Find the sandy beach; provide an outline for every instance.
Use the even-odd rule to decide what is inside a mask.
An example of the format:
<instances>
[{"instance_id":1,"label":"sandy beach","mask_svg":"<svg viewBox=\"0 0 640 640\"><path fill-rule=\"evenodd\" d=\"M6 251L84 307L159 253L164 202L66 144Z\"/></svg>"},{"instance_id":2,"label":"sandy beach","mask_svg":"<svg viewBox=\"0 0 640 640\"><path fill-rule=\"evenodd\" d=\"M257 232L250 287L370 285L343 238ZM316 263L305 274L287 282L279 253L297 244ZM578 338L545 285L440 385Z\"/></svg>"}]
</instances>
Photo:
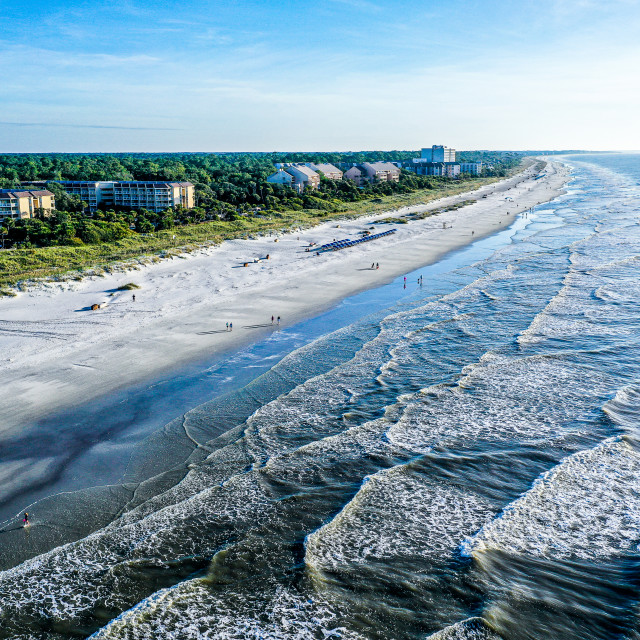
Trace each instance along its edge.
<instances>
[{"instance_id":1,"label":"sandy beach","mask_svg":"<svg viewBox=\"0 0 640 640\"><path fill-rule=\"evenodd\" d=\"M57 409L70 407L146 379L198 358L235 349L257 340L278 328L270 319L280 317L282 327L317 314L350 295L388 282L401 275L438 260L444 255L507 226L521 212L557 197L570 177L567 167L550 161L539 177L531 168L507 180L465 194L388 213L345 221L332 221L310 229L245 240L237 240L130 271L62 283L42 283L16 297L0 299L0 341L3 357L0 373L4 392L0 401L1 428L5 436ZM395 228L395 234L341 251L318 255L306 249L310 243L322 244L337 239L360 237L358 233L373 226L372 234ZM436 209L470 198L475 203L406 224L373 224L379 219ZM117 288L132 281L140 290L119 292ZM91 304L100 304L100 310L90 311ZM232 322L234 331L227 331L226 322ZM381 265L371 270L372 262Z\"/></svg>"}]
</instances>

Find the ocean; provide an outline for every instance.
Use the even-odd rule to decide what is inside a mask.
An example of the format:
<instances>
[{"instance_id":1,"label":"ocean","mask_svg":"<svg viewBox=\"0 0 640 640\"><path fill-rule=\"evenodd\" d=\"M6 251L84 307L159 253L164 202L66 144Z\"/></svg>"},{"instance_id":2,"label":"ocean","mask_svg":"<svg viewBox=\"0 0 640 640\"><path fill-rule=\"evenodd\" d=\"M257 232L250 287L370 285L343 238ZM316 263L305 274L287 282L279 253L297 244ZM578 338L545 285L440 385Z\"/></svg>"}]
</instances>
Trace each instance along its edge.
<instances>
[{"instance_id":1,"label":"ocean","mask_svg":"<svg viewBox=\"0 0 640 640\"><path fill-rule=\"evenodd\" d=\"M640 156L629 154L567 155L574 174L566 195L521 216L509 229L423 269L384 288L347 301L323 322L311 321L226 361L198 382L197 405L142 438L128 453L116 480L106 472L101 487L63 491L47 508L70 526L89 512L98 529L59 547L50 535L47 551L0 572L0 638L69 638L286 639L290 638L539 640L640 639L640 451L637 433L640 403ZM36 519L20 534L27 548L49 525ZM250 362L258 362L256 374L246 374ZM165 387L157 385L154 392L159 402Z\"/></svg>"}]
</instances>

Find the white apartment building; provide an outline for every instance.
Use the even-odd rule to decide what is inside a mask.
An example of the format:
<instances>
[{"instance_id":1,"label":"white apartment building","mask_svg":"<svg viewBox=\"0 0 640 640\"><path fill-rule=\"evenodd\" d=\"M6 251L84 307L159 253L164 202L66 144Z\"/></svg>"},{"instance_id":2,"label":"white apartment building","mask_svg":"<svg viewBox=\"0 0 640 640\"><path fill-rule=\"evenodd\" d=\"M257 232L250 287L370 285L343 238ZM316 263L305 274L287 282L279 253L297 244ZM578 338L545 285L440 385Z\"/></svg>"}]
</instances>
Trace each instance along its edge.
<instances>
[{"instance_id":1,"label":"white apartment building","mask_svg":"<svg viewBox=\"0 0 640 640\"><path fill-rule=\"evenodd\" d=\"M484 166L482 162L460 162L460 169L461 173L465 173L473 175L480 175Z\"/></svg>"},{"instance_id":2,"label":"white apartment building","mask_svg":"<svg viewBox=\"0 0 640 640\"><path fill-rule=\"evenodd\" d=\"M460 164L439 162L440 163L426 163L414 165L414 170L417 175L428 176L435 176L454 177L458 176L461 172Z\"/></svg>"},{"instance_id":3,"label":"white apartment building","mask_svg":"<svg viewBox=\"0 0 640 640\"><path fill-rule=\"evenodd\" d=\"M164 211L168 208L179 206L189 209L195 207L194 185L189 182L120 181L58 181L68 193L78 196L87 203L91 212L95 212L100 205L107 207L120 207L134 209L146 209L156 212Z\"/></svg>"}]
</instances>

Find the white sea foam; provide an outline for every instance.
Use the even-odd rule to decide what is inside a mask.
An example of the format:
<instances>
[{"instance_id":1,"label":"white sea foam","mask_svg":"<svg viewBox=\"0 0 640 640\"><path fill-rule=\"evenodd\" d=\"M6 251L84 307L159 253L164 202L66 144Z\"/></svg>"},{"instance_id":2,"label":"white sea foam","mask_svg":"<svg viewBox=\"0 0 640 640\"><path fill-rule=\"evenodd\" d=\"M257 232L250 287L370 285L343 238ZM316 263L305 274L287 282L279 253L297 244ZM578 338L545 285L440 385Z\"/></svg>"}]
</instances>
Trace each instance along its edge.
<instances>
[{"instance_id":1,"label":"white sea foam","mask_svg":"<svg viewBox=\"0 0 640 640\"><path fill-rule=\"evenodd\" d=\"M239 594L230 589L223 597L209 589L205 580L198 579L189 581L171 589L162 590L122 615L91 637L97 640L124 638L132 640L178 637L184 640L244 640L251 638L266 640L308 640L320 638L341 638L347 640L357 640L363 637L341 625L334 607L316 598L312 599L290 589L279 587L271 595L267 592L261 597Z\"/></svg>"},{"instance_id":2,"label":"white sea foam","mask_svg":"<svg viewBox=\"0 0 640 640\"><path fill-rule=\"evenodd\" d=\"M476 440L502 441L515 439L521 442L531 442L561 438L576 431L576 420L593 412L593 399L608 390L607 378L595 372L552 357L506 358L490 354L476 365L468 368L457 386L437 386L425 391L422 397L409 405L401 418L389 428L388 439L397 446L417 452L429 452L436 446L452 446Z\"/></svg>"},{"instance_id":3,"label":"white sea foam","mask_svg":"<svg viewBox=\"0 0 640 640\"><path fill-rule=\"evenodd\" d=\"M640 454L623 439L610 439L593 449L574 454L537 480L530 490L504 510L503 514L489 524L463 545L463 553L470 554L497 548L512 553L555 558L577 557L587 559L607 558L636 551L640 540Z\"/></svg>"},{"instance_id":4,"label":"white sea foam","mask_svg":"<svg viewBox=\"0 0 640 640\"><path fill-rule=\"evenodd\" d=\"M615 397L605 404L603 409L614 423L632 433L637 435L640 422L640 387L637 385L627 385L617 391Z\"/></svg>"},{"instance_id":5,"label":"white sea foam","mask_svg":"<svg viewBox=\"0 0 640 640\"><path fill-rule=\"evenodd\" d=\"M502 640L501 636L494 632L482 618L470 618L470 619L457 623L433 634L427 636L426 640Z\"/></svg>"},{"instance_id":6,"label":"white sea foam","mask_svg":"<svg viewBox=\"0 0 640 640\"><path fill-rule=\"evenodd\" d=\"M396 562L402 559L431 563L450 559L465 536L477 530L495 514L486 501L472 493L445 484L432 481L404 466L375 474L367 479L358 493L335 518L306 538L306 565L314 570L339 570L373 561L385 561Z\"/></svg>"},{"instance_id":7,"label":"white sea foam","mask_svg":"<svg viewBox=\"0 0 640 640\"><path fill-rule=\"evenodd\" d=\"M246 474L236 477L225 486L211 488L196 494L188 500L162 509L137 522L124 525L120 521L76 543L71 543L28 561L17 567L0 573L0 613L6 622L16 613L26 610L36 611L44 617L70 620L99 604L117 609L129 606L126 594L128 581L127 567L133 567L136 562L151 559L161 566L164 562L187 556L208 555L233 532L260 525L266 521L271 507L255 478ZM219 528L220 538L216 538L210 534L213 523ZM205 537L198 535L198 531L208 531Z\"/></svg>"}]
</instances>

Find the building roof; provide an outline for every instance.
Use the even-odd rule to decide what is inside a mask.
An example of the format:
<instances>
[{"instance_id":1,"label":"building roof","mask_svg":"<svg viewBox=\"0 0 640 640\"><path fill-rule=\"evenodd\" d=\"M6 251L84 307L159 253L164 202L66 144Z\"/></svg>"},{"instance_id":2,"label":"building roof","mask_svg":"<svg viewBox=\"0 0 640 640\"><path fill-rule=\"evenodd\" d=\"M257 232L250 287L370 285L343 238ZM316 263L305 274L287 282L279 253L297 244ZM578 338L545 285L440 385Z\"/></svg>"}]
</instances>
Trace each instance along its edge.
<instances>
[{"instance_id":1,"label":"building roof","mask_svg":"<svg viewBox=\"0 0 640 640\"><path fill-rule=\"evenodd\" d=\"M135 186L139 185L148 186L170 187L187 186L193 186L193 184L189 182L175 182L153 181L103 181L118 185Z\"/></svg>"},{"instance_id":2,"label":"building roof","mask_svg":"<svg viewBox=\"0 0 640 640\"><path fill-rule=\"evenodd\" d=\"M29 191L25 190L3 189L0 189L0 197L6 199L26 197L43 196L49 196L53 197L55 195L51 192L46 190Z\"/></svg>"},{"instance_id":3,"label":"building roof","mask_svg":"<svg viewBox=\"0 0 640 640\"><path fill-rule=\"evenodd\" d=\"M324 174L337 173L342 174L342 171L333 165L327 163L315 164L309 163L311 168L315 171L318 171Z\"/></svg>"},{"instance_id":4,"label":"building roof","mask_svg":"<svg viewBox=\"0 0 640 640\"><path fill-rule=\"evenodd\" d=\"M281 176L286 176L291 182L294 178L294 177L283 169L279 169L275 172L266 177L268 182L271 178L275 178Z\"/></svg>"},{"instance_id":5,"label":"building roof","mask_svg":"<svg viewBox=\"0 0 640 640\"><path fill-rule=\"evenodd\" d=\"M285 172L289 173L292 171L298 171L303 174L310 178L315 177L319 177L317 173L313 170L305 165L292 165L284 168Z\"/></svg>"},{"instance_id":6,"label":"building roof","mask_svg":"<svg viewBox=\"0 0 640 640\"><path fill-rule=\"evenodd\" d=\"M394 164L390 162L375 162L370 165L379 170L395 172L400 172L400 169Z\"/></svg>"},{"instance_id":7,"label":"building roof","mask_svg":"<svg viewBox=\"0 0 640 640\"><path fill-rule=\"evenodd\" d=\"M360 166L369 174L376 174L380 172L386 172L390 170L380 165L384 165L388 163L377 162L371 163L367 162L363 162Z\"/></svg>"},{"instance_id":8,"label":"building roof","mask_svg":"<svg viewBox=\"0 0 640 640\"><path fill-rule=\"evenodd\" d=\"M100 183L108 183L116 185L139 185L176 186L195 186L190 182L179 182L157 181L127 180L129 181L99 180L94 181L78 180L63 180L59 181L50 181L65 185L96 185Z\"/></svg>"}]
</instances>

